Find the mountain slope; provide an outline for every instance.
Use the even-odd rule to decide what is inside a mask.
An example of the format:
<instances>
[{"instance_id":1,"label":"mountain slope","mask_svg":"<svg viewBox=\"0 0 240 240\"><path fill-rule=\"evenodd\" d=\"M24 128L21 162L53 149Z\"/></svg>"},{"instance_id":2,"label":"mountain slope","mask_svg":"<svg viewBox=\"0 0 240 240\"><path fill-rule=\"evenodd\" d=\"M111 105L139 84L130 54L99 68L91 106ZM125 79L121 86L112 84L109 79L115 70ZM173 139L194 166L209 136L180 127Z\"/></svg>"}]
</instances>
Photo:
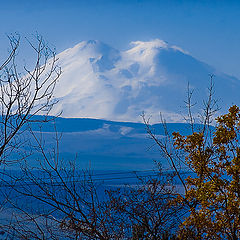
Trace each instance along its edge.
<instances>
[{"instance_id":1,"label":"mountain slope","mask_svg":"<svg viewBox=\"0 0 240 240\"><path fill-rule=\"evenodd\" d=\"M69 160L76 160L77 165L84 169L89 168L96 170L146 170L153 169L155 166L154 161L161 162L163 168L169 168L167 161L159 152L158 148L148 136L146 132L145 125L141 123L121 122L117 122L95 119L73 118L57 118L55 122L56 129L60 132L58 136L61 136L59 143L59 159L63 159L66 164L67 164ZM41 131L40 133L38 123L32 123L32 129L36 135L44 139L44 148L46 153L51 152L56 143L56 134L52 122L42 124ZM191 127L189 124L179 123L169 123L167 126L169 133L177 131L184 135L191 133ZM165 137L165 130L163 124L157 124L150 126L159 138ZM38 159L43 157L34 150L28 160L32 167L38 164ZM31 139L31 135L27 138Z\"/></svg>"},{"instance_id":2,"label":"mountain slope","mask_svg":"<svg viewBox=\"0 0 240 240\"><path fill-rule=\"evenodd\" d=\"M187 85L189 81L190 89L194 89L194 101L202 105L202 99L206 98L207 94L206 90L209 85L209 74L215 74L214 80L216 96L223 111L227 109L232 103L240 104L240 95L238 94L240 87L240 81L233 77L222 74L206 64L197 60L181 49L175 46L170 46L162 40L157 39L149 42L143 42L139 41L131 43L131 48L126 51L119 51L99 41L92 40L82 42L75 46L64 51L58 55L63 72L56 89L55 95L60 101L54 112L63 111L63 117L79 117L96 118L119 121L124 121L141 122L140 114L144 111L149 115L152 115L152 121L155 122L159 121L159 112L163 113L168 122L181 122L184 102L186 98Z\"/></svg>"}]
</instances>

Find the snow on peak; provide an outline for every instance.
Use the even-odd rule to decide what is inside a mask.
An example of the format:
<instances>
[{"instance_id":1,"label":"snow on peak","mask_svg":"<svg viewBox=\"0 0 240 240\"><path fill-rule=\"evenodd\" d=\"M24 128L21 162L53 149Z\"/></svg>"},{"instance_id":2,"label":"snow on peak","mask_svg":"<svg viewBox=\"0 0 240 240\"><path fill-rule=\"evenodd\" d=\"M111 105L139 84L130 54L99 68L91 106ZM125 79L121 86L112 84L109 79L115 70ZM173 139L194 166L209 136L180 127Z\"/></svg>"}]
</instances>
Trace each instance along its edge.
<instances>
[{"instance_id":1,"label":"snow on peak","mask_svg":"<svg viewBox=\"0 0 240 240\"><path fill-rule=\"evenodd\" d=\"M105 55L118 54L119 52L119 51L104 43L98 40L91 40L87 41L83 41L71 48L67 49L58 55L61 56L66 56L66 58L70 58L68 57L79 55L80 58L84 56L93 57Z\"/></svg>"},{"instance_id":2,"label":"snow on peak","mask_svg":"<svg viewBox=\"0 0 240 240\"><path fill-rule=\"evenodd\" d=\"M142 41L133 41L129 44L140 49L158 48L167 48L168 46L168 45L165 41L158 39L154 39L154 40L146 42Z\"/></svg>"},{"instance_id":3,"label":"snow on peak","mask_svg":"<svg viewBox=\"0 0 240 240\"><path fill-rule=\"evenodd\" d=\"M186 95L188 81L195 92L197 102L201 103L204 96L206 96L206 91L209 81L209 74L215 73L214 69L192 57L180 48L175 46L171 46L162 40L156 39L148 42L138 41L131 43L131 48L126 51L120 51L100 41L96 40L83 41L72 48L67 49L58 55L59 63L62 67L63 73L56 88L55 95L60 101L55 110L56 112L63 111L63 117L79 117L98 118L112 120L140 122L141 118L140 115L143 111L152 116L152 121L159 121L159 112L162 112L168 121L173 122L178 122L182 120L181 106L183 106ZM223 100L226 108L233 102L237 103L240 102L240 96L238 93L240 86L238 80L225 75L216 74L215 87L218 94Z\"/></svg>"},{"instance_id":4,"label":"snow on peak","mask_svg":"<svg viewBox=\"0 0 240 240\"><path fill-rule=\"evenodd\" d=\"M166 49L168 48L168 44L162 40L156 39L155 40L146 42L140 41L131 42L129 45L133 47L127 51L127 53L139 59L144 58L145 61L146 59L147 58L152 58L162 49Z\"/></svg>"}]
</instances>

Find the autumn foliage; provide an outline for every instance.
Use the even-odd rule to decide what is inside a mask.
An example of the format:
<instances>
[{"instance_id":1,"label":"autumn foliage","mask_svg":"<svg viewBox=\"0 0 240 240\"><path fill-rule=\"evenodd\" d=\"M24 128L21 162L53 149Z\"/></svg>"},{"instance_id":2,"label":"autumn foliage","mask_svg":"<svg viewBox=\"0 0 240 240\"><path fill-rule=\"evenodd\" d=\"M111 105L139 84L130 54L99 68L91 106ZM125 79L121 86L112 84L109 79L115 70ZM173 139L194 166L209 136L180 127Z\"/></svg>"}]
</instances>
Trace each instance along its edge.
<instances>
[{"instance_id":1,"label":"autumn foliage","mask_svg":"<svg viewBox=\"0 0 240 240\"><path fill-rule=\"evenodd\" d=\"M178 203L185 204L189 207L189 212L186 216L180 227L179 234L179 239L228 239L234 240L240 238L240 148L239 144L240 132L240 108L234 105L229 110L227 114L220 116L216 119L217 125L212 135L205 129L198 132L194 132L188 136L183 136L179 133L173 133L174 147L184 155L186 163L194 174L185 179L186 190L184 194L178 196Z\"/></svg>"}]
</instances>

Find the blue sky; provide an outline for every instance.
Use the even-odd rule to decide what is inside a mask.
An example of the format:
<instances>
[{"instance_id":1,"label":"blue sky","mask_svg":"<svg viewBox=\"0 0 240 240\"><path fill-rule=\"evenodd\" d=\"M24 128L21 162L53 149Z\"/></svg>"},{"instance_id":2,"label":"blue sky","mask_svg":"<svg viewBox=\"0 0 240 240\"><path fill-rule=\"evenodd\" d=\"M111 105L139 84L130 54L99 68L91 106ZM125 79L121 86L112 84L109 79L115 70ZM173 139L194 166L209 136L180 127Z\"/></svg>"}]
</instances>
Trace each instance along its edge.
<instances>
[{"instance_id":1,"label":"blue sky","mask_svg":"<svg viewBox=\"0 0 240 240\"><path fill-rule=\"evenodd\" d=\"M37 31L48 41L56 46L58 52L74 45L83 40L96 39L101 40L119 49L127 49L129 41L142 40L150 40L155 38L159 38L178 46L189 52L195 57L215 67L220 71L236 76L240 78L240 1L213 1L179 1L129 0L57 0L13 0L11 1L1 1L0 16L0 52L6 49L7 44L5 35L16 31L25 36L28 36ZM30 53L26 50L26 55Z\"/></svg>"}]
</instances>

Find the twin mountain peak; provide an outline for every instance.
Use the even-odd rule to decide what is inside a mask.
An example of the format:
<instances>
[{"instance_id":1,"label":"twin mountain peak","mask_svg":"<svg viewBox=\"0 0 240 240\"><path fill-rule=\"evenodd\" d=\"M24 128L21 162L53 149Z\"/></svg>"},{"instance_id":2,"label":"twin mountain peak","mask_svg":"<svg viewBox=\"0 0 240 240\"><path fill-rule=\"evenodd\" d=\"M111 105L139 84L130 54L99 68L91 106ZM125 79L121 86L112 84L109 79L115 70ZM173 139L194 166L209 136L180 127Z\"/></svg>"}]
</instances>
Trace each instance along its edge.
<instances>
[{"instance_id":1,"label":"twin mountain peak","mask_svg":"<svg viewBox=\"0 0 240 240\"><path fill-rule=\"evenodd\" d=\"M140 116L143 111L149 116L151 116L153 122L158 122L160 112L168 122L182 122L184 111L184 101L186 100L188 84L193 91L194 89L193 101L197 103L200 109L203 101L208 95L207 89L210 83L209 73L214 75L215 98L219 100L219 104L223 112L232 104L238 104L240 101L240 80L222 73L217 72L214 68L196 59L185 51L180 48L175 46L171 46L162 40L156 39L156 40L145 42L141 41L131 42L129 50L121 51L116 49L100 41L96 40L84 41L58 54L59 62L63 72L55 89L55 97L59 99L59 103L54 107L54 112L63 111L62 116L70 118L94 118L111 120L116 121L122 121L141 122Z\"/></svg>"}]
</instances>

